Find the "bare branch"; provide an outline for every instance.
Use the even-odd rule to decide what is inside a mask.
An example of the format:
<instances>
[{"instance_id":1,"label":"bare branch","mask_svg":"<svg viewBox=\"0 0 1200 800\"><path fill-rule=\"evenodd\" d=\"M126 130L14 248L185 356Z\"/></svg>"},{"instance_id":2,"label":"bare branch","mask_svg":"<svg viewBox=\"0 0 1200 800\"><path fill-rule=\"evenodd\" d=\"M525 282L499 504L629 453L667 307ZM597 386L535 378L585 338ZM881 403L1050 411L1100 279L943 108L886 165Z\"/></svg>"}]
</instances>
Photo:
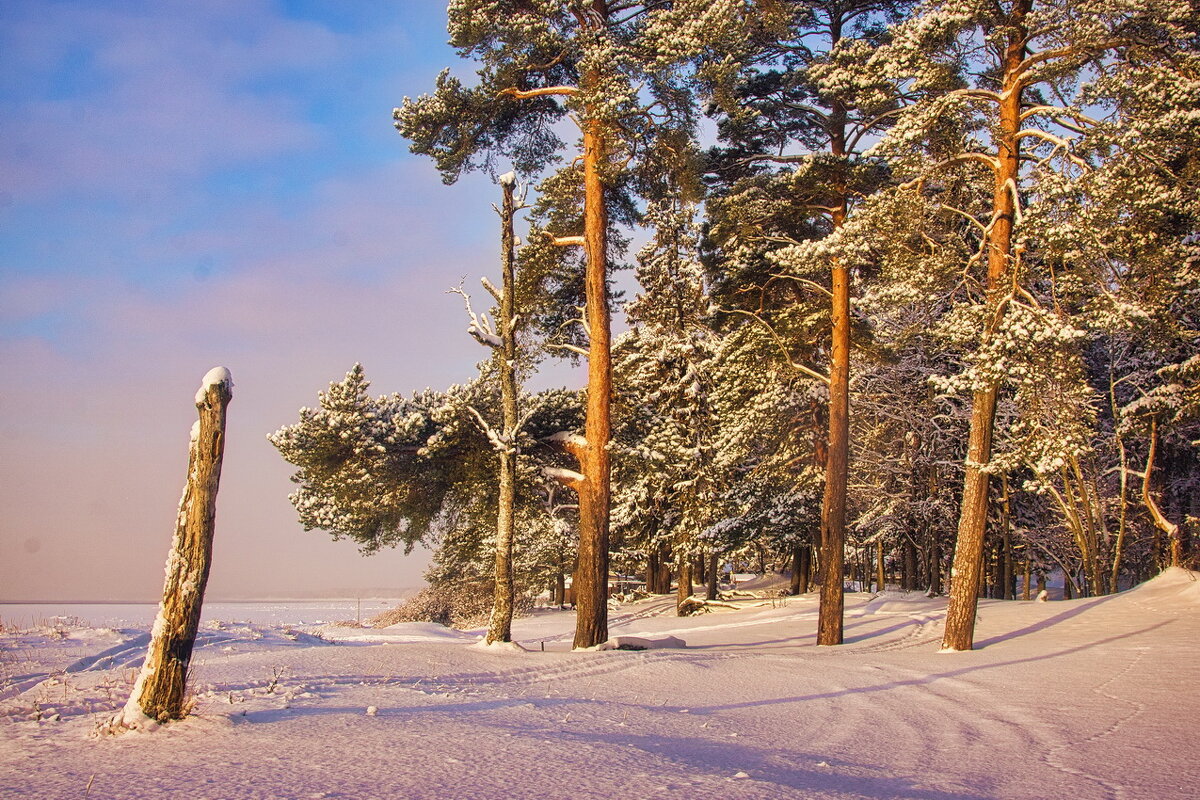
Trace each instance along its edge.
<instances>
[{"instance_id":1,"label":"bare branch","mask_svg":"<svg viewBox=\"0 0 1200 800\"><path fill-rule=\"evenodd\" d=\"M1016 134L1017 139L1033 137L1054 145L1054 150L1050 156L1061 149L1069 160L1084 169L1090 169L1090 165L1070 151L1070 141L1039 129L1023 129ZM1038 163L1045 163L1048 158L1043 160Z\"/></svg>"},{"instance_id":2,"label":"bare branch","mask_svg":"<svg viewBox=\"0 0 1200 800\"><path fill-rule=\"evenodd\" d=\"M502 341L494 329L486 314L477 314L473 311L469 295L460 286L449 289L447 293L457 293L463 298L470 321L467 332L481 344L491 348L498 349L502 347Z\"/></svg>"},{"instance_id":3,"label":"bare branch","mask_svg":"<svg viewBox=\"0 0 1200 800\"><path fill-rule=\"evenodd\" d=\"M497 96L509 95L517 99L527 99L544 96L571 96L577 94L580 90L576 87L564 85L560 86L545 87L529 90L521 90L514 87L510 87L500 91Z\"/></svg>"},{"instance_id":4,"label":"bare branch","mask_svg":"<svg viewBox=\"0 0 1200 800\"><path fill-rule=\"evenodd\" d=\"M485 289L489 292L498 303L503 303L503 292L499 289L485 276L481 278L481 283Z\"/></svg>"},{"instance_id":5,"label":"bare branch","mask_svg":"<svg viewBox=\"0 0 1200 800\"><path fill-rule=\"evenodd\" d=\"M547 232L543 232L553 246L572 246L577 245L582 246L584 243L584 238L582 235L559 237L553 235Z\"/></svg>"},{"instance_id":6,"label":"bare branch","mask_svg":"<svg viewBox=\"0 0 1200 800\"><path fill-rule=\"evenodd\" d=\"M467 409L473 416L477 425L484 434L495 451L502 454L516 454L517 450L513 442L501 433L496 431L473 406L467 405Z\"/></svg>"},{"instance_id":7,"label":"bare branch","mask_svg":"<svg viewBox=\"0 0 1200 800\"><path fill-rule=\"evenodd\" d=\"M569 344L548 344L548 348L568 351L587 358L589 355L588 351L581 347Z\"/></svg>"}]
</instances>

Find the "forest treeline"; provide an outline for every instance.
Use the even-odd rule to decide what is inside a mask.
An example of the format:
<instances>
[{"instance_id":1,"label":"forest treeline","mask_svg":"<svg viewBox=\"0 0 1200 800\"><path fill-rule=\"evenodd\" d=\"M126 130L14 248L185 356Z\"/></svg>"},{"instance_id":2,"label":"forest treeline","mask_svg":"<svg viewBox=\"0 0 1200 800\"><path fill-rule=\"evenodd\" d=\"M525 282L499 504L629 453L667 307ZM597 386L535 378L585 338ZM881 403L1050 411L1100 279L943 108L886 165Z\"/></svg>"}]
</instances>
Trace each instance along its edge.
<instances>
[{"instance_id":1,"label":"forest treeline","mask_svg":"<svg viewBox=\"0 0 1200 800\"><path fill-rule=\"evenodd\" d=\"M1200 9L1190 0L674 0L455 0L448 5L450 43L478 70L470 82L443 70L432 91L395 109L396 129L451 182L472 169L497 177L497 200L500 284L461 292L469 331L489 352L472 381L440 391L374 397L358 364L270 439L297 470L292 498L304 526L356 541L365 551L420 542L436 548L427 578L434 585L488 588L498 598L488 639L507 640L514 595L549 589L557 600L573 574L580 648L604 642L609 576L641 575L652 593L709 583L726 564L787 565L797 593L822 584L819 644L841 642L842 576L951 595L944 647L970 649L978 595L1007 599L1057 571L1071 596L1104 595L1194 558L1200 510ZM587 390L527 392L521 386L545 358L586 360ZM639 289L614 310L613 272L631 267ZM613 337L612 314L623 311L629 328Z\"/></svg>"}]
</instances>

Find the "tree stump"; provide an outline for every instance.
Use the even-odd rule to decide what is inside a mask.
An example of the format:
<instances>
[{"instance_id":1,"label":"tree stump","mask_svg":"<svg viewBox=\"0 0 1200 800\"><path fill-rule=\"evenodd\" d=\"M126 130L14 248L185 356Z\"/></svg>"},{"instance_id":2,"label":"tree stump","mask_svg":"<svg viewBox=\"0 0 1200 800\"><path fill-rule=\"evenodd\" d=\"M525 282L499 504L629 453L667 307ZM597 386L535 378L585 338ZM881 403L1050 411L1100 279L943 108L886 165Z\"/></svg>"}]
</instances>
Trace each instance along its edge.
<instances>
[{"instance_id":1,"label":"tree stump","mask_svg":"<svg viewBox=\"0 0 1200 800\"><path fill-rule=\"evenodd\" d=\"M180 503L172 546L166 562L163 598L153 628L146 658L124 711L112 721L125 728L152 727L158 723L185 717L187 710L185 692L188 669L198 627L205 588L209 573L215 524L215 509L225 441L226 408L232 397L232 379L226 367L216 367L207 373L195 397L200 420L192 427L187 480Z\"/></svg>"}]
</instances>

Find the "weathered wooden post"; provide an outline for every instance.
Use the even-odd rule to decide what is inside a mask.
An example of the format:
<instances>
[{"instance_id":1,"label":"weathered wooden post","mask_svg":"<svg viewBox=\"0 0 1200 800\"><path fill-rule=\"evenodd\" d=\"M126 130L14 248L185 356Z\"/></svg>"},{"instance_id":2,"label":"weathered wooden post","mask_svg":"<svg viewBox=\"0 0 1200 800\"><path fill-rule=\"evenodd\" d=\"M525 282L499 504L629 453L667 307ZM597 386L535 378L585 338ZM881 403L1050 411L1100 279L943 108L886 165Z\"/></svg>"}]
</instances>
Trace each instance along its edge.
<instances>
[{"instance_id":1,"label":"weathered wooden post","mask_svg":"<svg viewBox=\"0 0 1200 800\"><path fill-rule=\"evenodd\" d=\"M124 710L113 722L127 728L151 727L155 724L184 717L185 685L211 562L212 543L215 526L215 510L225 439L226 408L232 397L232 378L226 367L216 367L207 373L195 397L200 420L192 427L187 480L180 503L172 545L166 564L163 598L153 628L146 658Z\"/></svg>"}]
</instances>

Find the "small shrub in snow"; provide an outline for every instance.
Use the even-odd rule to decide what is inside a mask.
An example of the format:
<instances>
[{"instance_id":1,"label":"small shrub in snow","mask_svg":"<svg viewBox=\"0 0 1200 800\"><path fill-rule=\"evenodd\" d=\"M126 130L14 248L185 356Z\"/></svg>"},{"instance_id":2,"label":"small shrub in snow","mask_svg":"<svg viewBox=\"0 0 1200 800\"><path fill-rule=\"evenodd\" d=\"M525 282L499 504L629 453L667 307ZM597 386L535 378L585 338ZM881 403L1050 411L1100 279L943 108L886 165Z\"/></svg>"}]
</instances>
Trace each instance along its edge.
<instances>
[{"instance_id":1,"label":"small shrub in snow","mask_svg":"<svg viewBox=\"0 0 1200 800\"><path fill-rule=\"evenodd\" d=\"M427 587L398 607L383 613L370 620L371 627L378 628L405 622L432 622L459 629L477 628L487 625L491 614L493 601L492 583L480 581L452 584L441 584ZM533 607L533 597L519 591L514 598L514 617L529 616Z\"/></svg>"}]
</instances>

